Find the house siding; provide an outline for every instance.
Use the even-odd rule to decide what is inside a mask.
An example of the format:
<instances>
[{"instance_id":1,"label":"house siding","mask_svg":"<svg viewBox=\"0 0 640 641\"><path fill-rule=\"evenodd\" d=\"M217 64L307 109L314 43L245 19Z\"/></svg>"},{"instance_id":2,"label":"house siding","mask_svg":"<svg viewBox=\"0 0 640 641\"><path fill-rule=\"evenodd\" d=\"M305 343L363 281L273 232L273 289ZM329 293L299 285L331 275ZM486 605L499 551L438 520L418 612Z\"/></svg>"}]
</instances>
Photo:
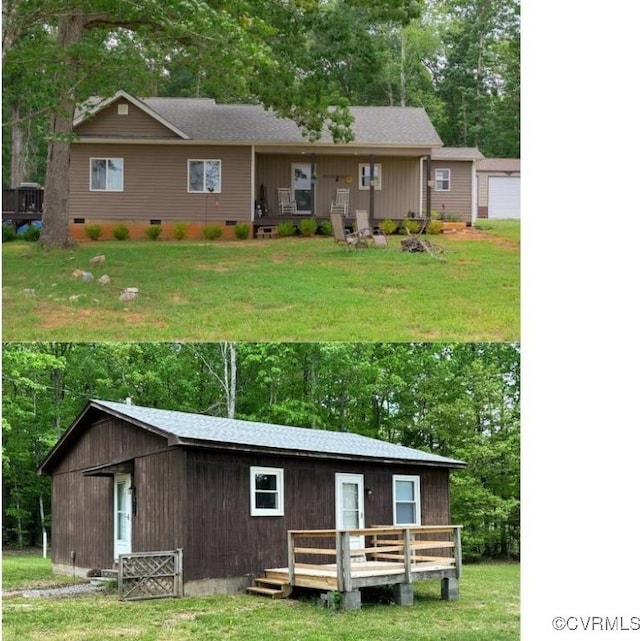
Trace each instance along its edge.
<instances>
[{"instance_id":1,"label":"house siding","mask_svg":"<svg viewBox=\"0 0 640 641\"><path fill-rule=\"evenodd\" d=\"M392 474L420 474L422 481L422 519L424 524L448 524L449 520L448 470L396 465L385 466L347 461L342 462L294 459L286 457L232 454L189 451L186 462L186 518L184 555L185 581L217 577L237 577L261 572L266 568L287 566L287 529L335 529L335 476L336 472L364 474L365 486L372 490L372 495L365 498L365 522L366 526L391 524L393 520L392 491ZM285 514L281 517L250 517L250 468L253 464L284 469Z\"/></svg>"},{"instance_id":2,"label":"house siding","mask_svg":"<svg viewBox=\"0 0 640 641\"><path fill-rule=\"evenodd\" d=\"M472 165L471 161L459 161L435 160L431 162L432 174L431 179L435 181L436 169L445 168L450 169L450 191L436 191L435 186L431 191L431 210L446 214L447 219L454 218L460 222L473 223L472 211L473 207L473 188ZM426 171L425 176L423 197L426 209Z\"/></svg>"},{"instance_id":3,"label":"house siding","mask_svg":"<svg viewBox=\"0 0 640 641\"><path fill-rule=\"evenodd\" d=\"M176 511L164 497L158 498L157 494L166 491L166 484L173 484L175 478L179 487L179 469L174 459L179 452L166 452L167 443L166 439L135 427L120 419L111 418L91 423L62 460L52 474L52 560L54 564L72 565L71 551L75 551L75 565L84 568L98 568L111 567L113 560L113 478L109 476L84 476L84 469L126 459L132 461L133 483L149 504L160 508L159 514L174 515ZM132 532L133 550L149 549L161 541L152 524L140 528L141 518L134 517ZM157 516L153 519L156 528L169 529L164 541L177 540L179 534L171 529L182 526L182 519L169 520L166 527ZM158 485L157 480L164 478L164 485ZM148 473L151 465L154 472Z\"/></svg>"},{"instance_id":4,"label":"house siding","mask_svg":"<svg viewBox=\"0 0 640 641\"><path fill-rule=\"evenodd\" d=\"M74 220L81 219L80 225L117 223L138 224L146 228L154 220L160 220L161 224L190 223L204 225L229 221L250 222L252 213L250 185L251 167L251 147L200 146L113 144L78 144L72 145L70 181L69 219L73 232ZM92 157L124 158L124 188L122 192L90 191L90 161ZM189 159L221 159L221 193L188 193L188 163Z\"/></svg>"},{"instance_id":5,"label":"house siding","mask_svg":"<svg viewBox=\"0 0 640 641\"><path fill-rule=\"evenodd\" d=\"M419 213L420 173L420 162L418 158L407 157L377 156L374 162L381 165L382 175L382 189L375 192L373 220L381 220L385 218L402 219L406 217L409 211ZM370 210L370 190L359 190L359 164L370 164L369 156L346 156L316 155L315 160L315 170L318 179L315 188L315 216L319 218L329 218L331 203L335 198L337 188L348 188L350 192L349 218L355 218L355 209ZM279 215L277 193L278 187L291 187L291 166L294 162L311 164L311 155L298 155L258 154L256 160L256 190L262 184L266 186L267 197L272 214Z\"/></svg>"},{"instance_id":6,"label":"house siding","mask_svg":"<svg viewBox=\"0 0 640 641\"><path fill-rule=\"evenodd\" d=\"M73 129L78 136L91 138L120 138L181 139L177 134L133 104L123 98L116 101ZM118 108L120 104L128 106L128 115L118 115Z\"/></svg>"}]
</instances>

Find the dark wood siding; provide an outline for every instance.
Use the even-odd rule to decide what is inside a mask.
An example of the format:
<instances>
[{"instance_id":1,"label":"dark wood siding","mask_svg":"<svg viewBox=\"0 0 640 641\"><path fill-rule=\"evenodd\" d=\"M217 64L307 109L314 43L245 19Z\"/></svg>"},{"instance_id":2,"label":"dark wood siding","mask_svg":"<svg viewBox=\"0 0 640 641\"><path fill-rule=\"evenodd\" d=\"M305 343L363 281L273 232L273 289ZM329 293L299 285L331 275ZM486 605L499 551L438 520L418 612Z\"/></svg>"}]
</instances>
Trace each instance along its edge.
<instances>
[{"instance_id":1,"label":"dark wood siding","mask_svg":"<svg viewBox=\"0 0 640 641\"><path fill-rule=\"evenodd\" d=\"M75 128L75 133L81 137L128 138L156 138L181 139L178 135L136 106L123 99L111 104L83 123ZM128 105L128 115L118 115L118 108L119 104Z\"/></svg>"},{"instance_id":2,"label":"dark wood siding","mask_svg":"<svg viewBox=\"0 0 640 641\"><path fill-rule=\"evenodd\" d=\"M209 223L228 220L246 221L251 219L253 204L251 198L251 147L181 145L91 144L72 144L69 212L70 220L83 217L87 224L98 221L135 222L149 224L150 220L158 219L165 223L172 222ZM221 194L188 193L188 159L206 159L221 160ZM90 191L90 158L122 158L124 166L123 192Z\"/></svg>"},{"instance_id":3,"label":"dark wood siding","mask_svg":"<svg viewBox=\"0 0 640 641\"><path fill-rule=\"evenodd\" d=\"M144 491L145 497L153 505L168 505L170 500L157 497L167 485L173 488L173 478L179 475L172 459L176 459L180 452L166 453L167 445L166 439L116 418L107 418L89 423L53 472L52 525L52 559L54 563L71 564L71 550L76 552L75 564L80 567L111 567L113 560L113 476L85 476L83 472L89 468L127 459L131 460L134 486L138 483L138 468L140 468L141 480L146 482L148 466L155 466L154 459L159 458L158 474L174 476L164 476L164 486L156 487L152 476ZM139 517L134 517L132 532L133 546L136 551L139 537L141 544L153 539L155 525L143 526ZM154 524L159 518L154 515Z\"/></svg>"},{"instance_id":4,"label":"dark wood siding","mask_svg":"<svg viewBox=\"0 0 640 641\"><path fill-rule=\"evenodd\" d=\"M365 522L366 526L391 524L393 520L392 493L392 474L416 474L422 477L422 519L424 524L441 524L449 522L448 470L325 461L190 451L187 457L187 474L185 500L185 580L242 575L261 572L266 568L287 565L286 534L288 529L335 529L335 476L336 472L364 474L365 486L372 490L372 495L365 498ZM284 469L285 516L281 517L250 517L250 468L253 464Z\"/></svg>"}]
</instances>

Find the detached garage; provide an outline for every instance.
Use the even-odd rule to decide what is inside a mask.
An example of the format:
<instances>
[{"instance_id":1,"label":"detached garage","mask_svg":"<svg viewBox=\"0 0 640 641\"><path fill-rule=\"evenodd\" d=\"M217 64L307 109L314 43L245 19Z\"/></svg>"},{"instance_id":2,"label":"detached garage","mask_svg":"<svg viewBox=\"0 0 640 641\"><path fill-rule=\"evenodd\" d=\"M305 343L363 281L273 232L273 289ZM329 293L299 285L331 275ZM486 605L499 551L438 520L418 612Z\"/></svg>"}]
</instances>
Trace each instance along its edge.
<instances>
[{"instance_id":1,"label":"detached garage","mask_svg":"<svg viewBox=\"0 0 640 641\"><path fill-rule=\"evenodd\" d=\"M485 159L477 162L478 190L478 218L484 218L495 219L520 218L520 159Z\"/></svg>"}]
</instances>

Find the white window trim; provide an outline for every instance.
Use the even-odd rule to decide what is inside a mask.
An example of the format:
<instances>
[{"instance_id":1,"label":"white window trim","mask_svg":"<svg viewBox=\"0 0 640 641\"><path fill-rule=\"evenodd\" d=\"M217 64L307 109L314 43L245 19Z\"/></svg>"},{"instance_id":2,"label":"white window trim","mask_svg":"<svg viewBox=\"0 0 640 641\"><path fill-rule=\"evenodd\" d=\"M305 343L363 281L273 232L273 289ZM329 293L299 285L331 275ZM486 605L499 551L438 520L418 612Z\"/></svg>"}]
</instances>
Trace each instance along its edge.
<instances>
[{"instance_id":1,"label":"white window trim","mask_svg":"<svg viewBox=\"0 0 640 641\"><path fill-rule=\"evenodd\" d=\"M422 525L421 510L421 495L420 491L421 481L420 476L416 475L393 475L393 522L394 526ZM414 496L416 508L415 511L416 523L398 523L397 514L396 485L396 481L409 481L414 483Z\"/></svg>"},{"instance_id":2,"label":"white window trim","mask_svg":"<svg viewBox=\"0 0 640 641\"><path fill-rule=\"evenodd\" d=\"M370 163L359 163L358 168L358 186L359 190L369 191L370 187L364 184L364 178L366 177L364 172L364 168L369 169L370 167ZM374 188L375 191L382 191L382 168L381 163L374 163L374 178L377 178L377 183Z\"/></svg>"},{"instance_id":3,"label":"white window trim","mask_svg":"<svg viewBox=\"0 0 640 641\"><path fill-rule=\"evenodd\" d=\"M451 191L451 170L448 168L435 168L435 178L434 182L435 186L435 191L446 192ZM445 189L437 186L439 180L445 182L446 180L448 187ZM438 178L438 172L446 172L446 178L442 177Z\"/></svg>"},{"instance_id":4,"label":"white window trim","mask_svg":"<svg viewBox=\"0 0 640 641\"><path fill-rule=\"evenodd\" d=\"M124 192L124 158L118 157L90 157L89 178L89 189L93 192ZM105 189L100 189L93 186L93 160L102 160L107 161L107 174L108 172L108 161L120 161L122 169L122 184L120 189L111 189L106 186L109 178L105 177Z\"/></svg>"},{"instance_id":5,"label":"white window trim","mask_svg":"<svg viewBox=\"0 0 640 641\"><path fill-rule=\"evenodd\" d=\"M284 470L281 468L250 466L250 496L251 516L284 516ZM260 508L256 507L256 499L255 476L258 474L276 475L276 508Z\"/></svg>"},{"instance_id":6,"label":"white window trim","mask_svg":"<svg viewBox=\"0 0 640 641\"><path fill-rule=\"evenodd\" d=\"M222 162L220 159L204 158L206 159L198 158L191 158L187 160L187 189L188 193L202 194L211 193L222 193ZM214 162L219 164L219 183L218 188L209 193L204 184L202 190L191 190L190 171L190 164L193 162L203 162L201 163ZM203 176L207 175L203 172Z\"/></svg>"}]
</instances>

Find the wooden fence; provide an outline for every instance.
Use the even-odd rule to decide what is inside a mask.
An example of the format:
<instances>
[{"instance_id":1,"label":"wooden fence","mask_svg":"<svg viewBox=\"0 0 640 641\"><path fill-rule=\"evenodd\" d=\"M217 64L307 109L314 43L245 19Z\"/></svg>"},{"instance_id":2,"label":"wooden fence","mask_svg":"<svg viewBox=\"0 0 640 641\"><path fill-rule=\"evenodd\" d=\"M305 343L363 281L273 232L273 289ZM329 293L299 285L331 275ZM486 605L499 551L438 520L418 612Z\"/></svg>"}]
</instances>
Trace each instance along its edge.
<instances>
[{"instance_id":1,"label":"wooden fence","mask_svg":"<svg viewBox=\"0 0 640 641\"><path fill-rule=\"evenodd\" d=\"M118 571L119 600L137 600L158 598L177 597L183 596L183 552L181 548L172 551L125 554L119 556Z\"/></svg>"}]
</instances>

